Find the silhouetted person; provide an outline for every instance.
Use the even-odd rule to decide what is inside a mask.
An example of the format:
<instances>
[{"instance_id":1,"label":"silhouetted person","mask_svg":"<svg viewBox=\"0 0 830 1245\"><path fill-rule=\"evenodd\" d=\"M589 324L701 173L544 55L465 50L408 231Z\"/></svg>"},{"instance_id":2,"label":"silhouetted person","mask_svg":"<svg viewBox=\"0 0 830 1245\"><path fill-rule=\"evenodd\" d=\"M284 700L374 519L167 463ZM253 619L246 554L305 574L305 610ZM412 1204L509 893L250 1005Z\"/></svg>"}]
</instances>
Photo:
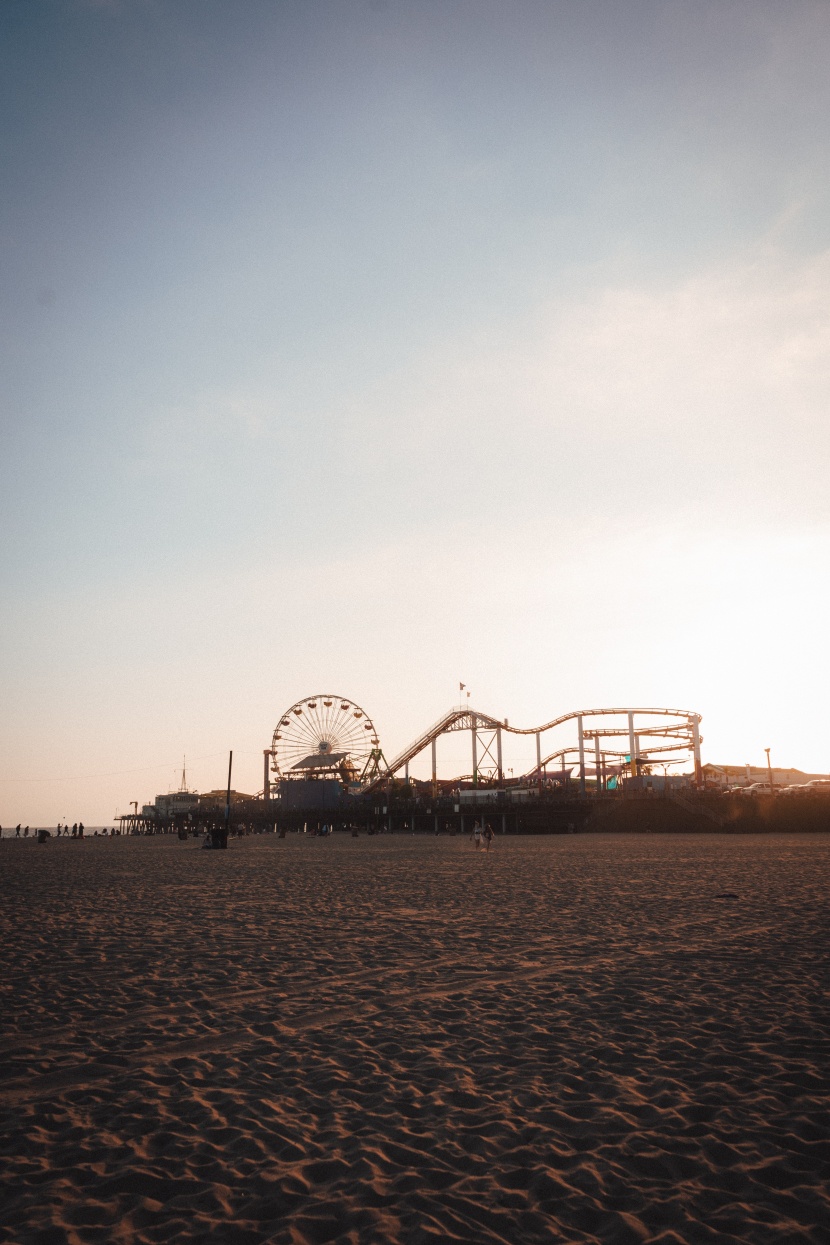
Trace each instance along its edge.
<instances>
[{"instance_id":1,"label":"silhouetted person","mask_svg":"<svg viewBox=\"0 0 830 1245\"><path fill-rule=\"evenodd\" d=\"M78 826L78 837L83 838L84 834L84 826L82 822Z\"/></svg>"},{"instance_id":2,"label":"silhouetted person","mask_svg":"<svg viewBox=\"0 0 830 1245\"><path fill-rule=\"evenodd\" d=\"M16 837L20 837L21 831L21 825L22 824L18 823L15 834L16 834ZM0 831L0 835L2 833L1 829Z\"/></svg>"}]
</instances>

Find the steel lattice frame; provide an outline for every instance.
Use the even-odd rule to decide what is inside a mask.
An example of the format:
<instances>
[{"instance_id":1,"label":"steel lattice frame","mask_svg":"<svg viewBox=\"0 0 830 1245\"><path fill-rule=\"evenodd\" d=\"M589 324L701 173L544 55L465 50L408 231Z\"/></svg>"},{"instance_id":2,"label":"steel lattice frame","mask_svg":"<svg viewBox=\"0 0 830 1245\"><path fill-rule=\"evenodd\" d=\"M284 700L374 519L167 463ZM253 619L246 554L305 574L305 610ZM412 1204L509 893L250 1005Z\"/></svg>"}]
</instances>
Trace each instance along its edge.
<instances>
[{"instance_id":1,"label":"steel lattice frame","mask_svg":"<svg viewBox=\"0 0 830 1245\"><path fill-rule=\"evenodd\" d=\"M522 777L540 779L547 763L572 751L579 753L582 788L587 770L585 744L590 740L602 739L608 736L648 737L650 742L640 755L647 764L648 754L688 750L694 757L696 783L701 781L699 714L689 710L658 707L608 707L573 711L559 716L537 727L524 728L513 726L464 705L453 708L402 752L381 772L368 782L366 789L371 790L404 767L428 746L432 746L433 782L435 786L435 742L440 735L455 731L470 731L473 743L473 781L490 780L493 774L492 742L486 742L482 737L491 731L496 737L496 773L500 782L502 776L500 739L502 732L518 735L536 735L537 764ZM561 748L543 758L541 746L541 734L568 722L576 722L583 742L578 748ZM601 726L585 729L584 719L615 717L626 716L629 724L625 727ZM659 725L653 723L633 724L635 718L674 718L680 720ZM626 753L602 749L606 754L623 757ZM653 738L666 740L661 744L651 744ZM480 747L484 764L477 763Z\"/></svg>"},{"instance_id":2,"label":"steel lattice frame","mask_svg":"<svg viewBox=\"0 0 830 1245\"><path fill-rule=\"evenodd\" d=\"M295 703L282 715L273 735L271 748L272 770L281 777L296 776L326 768L326 758L345 755L343 766L354 775L362 774L379 748L377 732L369 715L350 699L330 694L307 697ZM303 766L303 761L312 761L308 766ZM332 769L339 764L332 760Z\"/></svg>"}]
</instances>

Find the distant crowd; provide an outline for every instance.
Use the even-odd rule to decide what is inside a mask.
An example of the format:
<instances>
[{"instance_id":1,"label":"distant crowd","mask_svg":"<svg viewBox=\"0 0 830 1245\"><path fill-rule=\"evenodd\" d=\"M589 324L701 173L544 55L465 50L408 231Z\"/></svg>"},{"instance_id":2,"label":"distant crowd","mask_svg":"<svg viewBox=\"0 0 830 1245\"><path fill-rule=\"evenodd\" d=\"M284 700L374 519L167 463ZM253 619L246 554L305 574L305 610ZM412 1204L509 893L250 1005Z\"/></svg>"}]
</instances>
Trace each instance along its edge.
<instances>
[{"instance_id":1,"label":"distant crowd","mask_svg":"<svg viewBox=\"0 0 830 1245\"><path fill-rule=\"evenodd\" d=\"M54 831L36 828L30 829L29 825L23 826L19 822L14 831L14 838L28 838L30 834L37 836L42 840L53 835L59 838L64 837L75 839L83 839L86 829L81 821L72 825L58 823ZM93 836L113 837L121 835L121 829L113 827L109 829L93 830ZM0 837L4 831L0 825ZM9 832L6 837L12 837Z\"/></svg>"}]
</instances>

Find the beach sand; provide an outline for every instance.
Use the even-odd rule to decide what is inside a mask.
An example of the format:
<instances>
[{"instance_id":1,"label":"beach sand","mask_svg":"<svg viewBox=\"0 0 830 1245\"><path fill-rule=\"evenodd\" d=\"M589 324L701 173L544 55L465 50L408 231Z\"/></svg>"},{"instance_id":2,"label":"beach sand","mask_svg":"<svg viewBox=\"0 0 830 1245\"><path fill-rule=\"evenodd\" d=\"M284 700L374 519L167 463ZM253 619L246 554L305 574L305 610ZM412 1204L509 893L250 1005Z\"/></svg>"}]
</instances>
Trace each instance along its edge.
<instances>
[{"instance_id":1,"label":"beach sand","mask_svg":"<svg viewBox=\"0 0 830 1245\"><path fill-rule=\"evenodd\" d=\"M2 843L2 1083L0 1240L23 1245L100 1242L605 1242L827 1242L830 1238L829 974L828 953L829 836L578 836L498 839L492 854L476 853L468 839L422 837L246 838L219 854L170 838Z\"/></svg>"}]
</instances>

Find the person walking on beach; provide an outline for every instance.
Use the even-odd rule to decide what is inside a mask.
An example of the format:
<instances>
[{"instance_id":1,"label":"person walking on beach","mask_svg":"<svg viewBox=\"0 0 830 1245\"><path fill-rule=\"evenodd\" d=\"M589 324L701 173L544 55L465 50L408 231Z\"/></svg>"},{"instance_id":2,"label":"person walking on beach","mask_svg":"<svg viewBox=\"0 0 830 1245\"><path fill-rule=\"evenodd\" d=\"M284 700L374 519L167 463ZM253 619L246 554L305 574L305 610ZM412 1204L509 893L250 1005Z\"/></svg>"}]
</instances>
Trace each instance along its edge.
<instances>
[{"instance_id":1,"label":"person walking on beach","mask_svg":"<svg viewBox=\"0 0 830 1245\"><path fill-rule=\"evenodd\" d=\"M15 833L16 837L20 837L21 831L21 825L19 822L16 827L16 831ZM1 829L0 833L2 833Z\"/></svg>"},{"instance_id":2,"label":"person walking on beach","mask_svg":"<svg viewBox=\"0 0 830 1245\"><path fill-rule=\"evenodd\" d=\"M484 832L484 837L486 845L486 851L489 853L491 849L491 845L494 837L494 833L491 824L487 822Z\"/></svg>"},{"instance_id":3,"label":"person walking on beach","mask_svg":"<svg viewBox=\"0 0 830 1245\"><path fill-rule=\"evenodd\" d=\"M475 850L479 851L481 847L481 841L482 831L480 823L477 820L474 825L474 829L473 833Z\"/></svg>"}]
</instances>

